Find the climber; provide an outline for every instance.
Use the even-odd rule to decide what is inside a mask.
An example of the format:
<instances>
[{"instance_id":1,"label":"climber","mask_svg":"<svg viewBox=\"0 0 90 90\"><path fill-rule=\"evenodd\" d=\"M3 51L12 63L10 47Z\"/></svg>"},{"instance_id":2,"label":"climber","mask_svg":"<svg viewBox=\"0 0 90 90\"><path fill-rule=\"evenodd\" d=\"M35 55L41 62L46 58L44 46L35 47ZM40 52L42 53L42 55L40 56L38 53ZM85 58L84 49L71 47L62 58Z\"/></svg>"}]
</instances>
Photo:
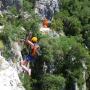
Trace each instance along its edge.
<instances>
[{"instance_id":1,"label":"climber","mask_svg":"<svg viewBox=\"0 0 90 90\"><path fill-rule=\"evenodd\" d=\"M43 26L44 28L48 28L48 23L49 25L48 19L45 18L43 21Z\"/></svg>"},{"instance_id":2,"label":"climber","mask_svg":"<svg viewBox=\"0 0 90 90\"><path fill-rule=\"evenodd\" d=\"M36 60L37 56L38 58L40 48L38 44L37 43L38 39L37 41L37 37L32 37L30 40L30 35L26 40L26 44L28 44L31 48L31 53L30 54L25 56L24 60L23 61L22 59L20 64L24 71L28 72L29 75L31 75L31 69L30 69L27 67L28 63L33 61Z\"/></svg>"}]
</instances>

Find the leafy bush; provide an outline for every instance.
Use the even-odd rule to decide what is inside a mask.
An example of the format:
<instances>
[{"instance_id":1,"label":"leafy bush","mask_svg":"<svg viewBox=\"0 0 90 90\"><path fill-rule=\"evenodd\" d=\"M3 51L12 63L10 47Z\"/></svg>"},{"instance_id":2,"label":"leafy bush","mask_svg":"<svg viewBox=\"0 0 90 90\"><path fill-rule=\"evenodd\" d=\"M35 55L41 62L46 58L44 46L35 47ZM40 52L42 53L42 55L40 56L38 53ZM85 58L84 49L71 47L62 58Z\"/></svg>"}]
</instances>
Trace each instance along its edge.
<instances>
[{"instance_id":1,"label":"leafy bush","mask_svg":"<svg viewBox=\"0 0 90 90\"><path fill-rule=\"evenodd\" d=\"M82 26L81 27L81 23L78 18L71 16L73 17L68 17L64 19L64 30L67 36L68 35L76 35L80 34Z\"/></svg>"},{"instance_id":2,"label":"leafy bush","mask_svg":"<svg viewBox=\"0 0 90 90\"><path fill-rule=\"evenodd\" d=\"M84 26L83 29L83 36L85 44L89 49L90 51L90 25L88 24Z\"/></svg>"},{"instance_id":3,"label":"leafy bush","mask_svg":"<svg viewBox=\"0 0 90 90\"><path fill-rule=\"evenodd\" d=\"M22 82L24 87L25 87L26 90L32 90L31 84L32 86L32 81L30 77L29 75L28 77L28 75L24 73L25 74L20 74L19 76Z\"/></svg>"},{"instance_id":4,"label":"leafy bush","mask_svg":"<svg viewBox=\"0 0 90 90\"><path fill-rule=\"evenodd\" d=\"M33 4L31 3L29 3L31 2L27 0L23 0L23 7L24 11L26 11L31 12Z\"/></svg>"},{"instance_id":5,"label":"leafy bush","mask_svg":"<svg viewBox=\"0 0 90 90\"><path fill-rule=\"evenodd\" d=\"M60 90L64 89L65 85L65 79L61 76L48 75L50 74L46 75L43 77L41 83L42 81L42 90Z\"/></svg>"},{"instance_id":6,"label":"leafy bush","mask_svg":"<svg viewBox=\"0 0 90 90\"><path fill-rule=\"evenodd\" d=\"M4 45L1 39L0 41L0 49L4 49Z\"/></svg>"}]
</instances>

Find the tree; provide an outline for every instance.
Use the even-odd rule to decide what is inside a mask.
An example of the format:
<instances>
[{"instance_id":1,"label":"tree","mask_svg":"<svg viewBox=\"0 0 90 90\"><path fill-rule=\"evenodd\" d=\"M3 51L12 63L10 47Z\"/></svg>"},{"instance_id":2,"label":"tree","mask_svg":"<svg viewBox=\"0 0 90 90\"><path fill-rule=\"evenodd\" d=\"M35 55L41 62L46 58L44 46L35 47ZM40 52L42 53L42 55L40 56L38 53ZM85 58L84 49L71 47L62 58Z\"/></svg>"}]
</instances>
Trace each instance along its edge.
<instances>
[{"instance_id":1,"label":"tree","mask_svg":"<svg viewBox=\"0 0 90 90\"><path fill-rule=\"evenodd\" d=\"M66 86L65 90L71 90L72 86L73 83L77 82L79 86L83 86L82 85L84 82L82 74L83 70L82 61L84 61L87 66L87 72L86 77L88 86L89 86L90 70L90 50L89 52L90 46L90 34L89 27L90 29L89 20L90 22L89 13L89 0L61 0L60 4L59 2L60 8L60 12L56 13L55 14L52 21L51 22L51 28L57 32L60 32L62 29L66 35L67 36L56 38L52 38L48 36L42 38L41 34L39 31L39 26L40 20L37 15L33 12L33 5L34 5L36 0L24 0L23 6L23 10L27 12L30 16L28 19L22 18L22 16L14 10L11 11L12 15L9 17L8 15L4 15L4 18L0 18L0 22L5 25L5 27L4 32L0 34L0 38L4 39L6 43L5 46L8 47L7 50L8 52L10 49L10 39L14 40L18 39L19 40L23 38L25 39L26 36L29 31L33 31L33 35L38 36L40 40L39 45L40 43L41 52L40 50L41 55L38 57L36 61L31 63L32 73L31 79L27 74L24 74L24 79L22 76L23 83L26 89L29 90L59 90ZM26 29L24 31L20 28L23 27ZM10 58L10 54L7 54L7 52L5 52L7 56L8 55ZM44 65L47 68L45 69L44 70ZM17 16L19 17L14 17Z\"/></svg>"},{"instance_id":2,"label":"tree","mask_svg":"<svg viewBox=\"0 0 90 90\"><path fill-rule=\"evenodd\" d=\"M90 50L90 29L89 31L90 25L88 24L86 24L83 28L83 33L82 31L83 34L84 42L87 48Z\"/></svg>"},{"instance_id":3,"label":"tree","mask_svg":"<svg viewBox=\"0 0 90 90\"><path fill-rule=\"evenodd\" d=\"M41 82L42 86L42 90L60 90L64 89L65 85L65 79L61 76L47 75L46 75L42 78Z\"/></svg>"}]
</instances>

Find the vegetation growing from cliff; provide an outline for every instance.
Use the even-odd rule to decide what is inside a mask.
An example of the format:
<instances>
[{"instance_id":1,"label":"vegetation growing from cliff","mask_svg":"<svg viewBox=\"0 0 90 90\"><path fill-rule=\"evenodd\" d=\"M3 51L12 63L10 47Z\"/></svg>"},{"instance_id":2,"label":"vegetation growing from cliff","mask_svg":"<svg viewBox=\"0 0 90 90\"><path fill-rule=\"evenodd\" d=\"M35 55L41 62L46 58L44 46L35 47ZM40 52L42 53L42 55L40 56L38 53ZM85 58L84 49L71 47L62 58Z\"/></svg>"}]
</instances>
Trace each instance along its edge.
<instances>
[{"instance_id":1,"label":"vegetation growing from cliff","mask_svg":"<svg viewBox=\"0 0 90 90\"><path fill-rule=\"evenodd\" d=\"M41 56L39 56L35 62L31 63L32 72L32 76L30 77L26 74L21 74L20 76L22 80L24 87L25 85L26 90L61 90L65 88L67 90L72 90L73 86L73 83L77 82L80 88L82 86L84 82L83 77L83 73L82 73L84 69L82 65L83 60L84 61L87 67L86 74L86 82L88 90L90 89L90 64L90 18L90 1L88 0L59 0L60 10L60 12L56 12L51 23L50 28L51 28L57 32L58 32L58 35L62 30L65 34L65 36L61 36L56 38L47 37L49 38L42 38L41 34L39 31L39 23L41 22L38 16L33 12L34 10L34 5L36 0L24 0L24 3L23 10L29 13L30 15L31 16L27 19L22 18L23 16L18 13L19 14L17 14L15 10L14 13L12 11L12 16L9 17L9 15L4 15L4 17L0 18L0 22L5 25L4 31L1 33L0 34L0 39L2 39L6 47L4 48L5 50L4 54L6 58L9 58L11 54L10 49L10 40L14 41L17 40L25 39L28 32L31 31L34 33L32 34L38 36L40 40L39 42L41 49ZM47 68L45 72L44 66L44 62L48 68ZM13 14L17 15L19 16L18 17L14 17ZM26 30L22 30L21 27L24 27L25 29Z\"/></svg>"}]
</instances>

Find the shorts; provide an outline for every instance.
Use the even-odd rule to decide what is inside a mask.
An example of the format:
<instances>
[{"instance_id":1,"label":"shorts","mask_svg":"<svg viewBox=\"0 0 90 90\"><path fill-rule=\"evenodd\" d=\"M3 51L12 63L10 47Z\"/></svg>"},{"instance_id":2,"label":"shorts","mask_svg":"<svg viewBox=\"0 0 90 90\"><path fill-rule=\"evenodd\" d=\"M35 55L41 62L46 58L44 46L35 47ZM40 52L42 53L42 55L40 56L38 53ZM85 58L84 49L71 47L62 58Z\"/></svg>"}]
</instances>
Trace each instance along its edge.
<instances>
[{"instance_id":1,"label":"shorts","mask_svg":"<svg viewBox=\"0 0 90 90\"><path fill-rule=\"evenodd\" d=\"M29 55L28 55L24 57L24 60L31 62L35 60L35 58L33 56Z\"/></svg>"}]
</instances>

